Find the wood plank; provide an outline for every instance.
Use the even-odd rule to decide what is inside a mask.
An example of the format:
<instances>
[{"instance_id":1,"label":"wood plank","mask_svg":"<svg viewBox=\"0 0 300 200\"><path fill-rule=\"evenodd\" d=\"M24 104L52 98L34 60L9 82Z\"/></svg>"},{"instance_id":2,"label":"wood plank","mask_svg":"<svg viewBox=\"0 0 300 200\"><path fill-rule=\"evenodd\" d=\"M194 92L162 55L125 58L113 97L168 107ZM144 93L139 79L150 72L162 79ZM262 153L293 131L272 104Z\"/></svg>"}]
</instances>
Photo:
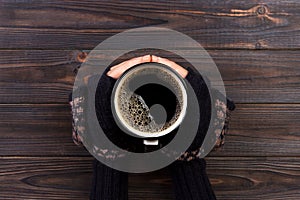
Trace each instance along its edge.
<instances>
[{"instance_id":1,"label":"wood plank","mask_svg":"<svg viewBox=\"0 0 300 200\"><path fill-rule=\"evenodd\" d=\"M89 189L91 185L91 176L92 158L73 157L69 158L45 157L38 158L34 157L11 157L7 158L0 158L1 162L0 169L0 198L4 200L27 199L81 199L88 199ZM268 200L298 200L300 196L300 159L295 157L279 157L275 158L261 157L263 158L250 157L246 158L238 157L233 158L229 157L224 158L220 157L207 159L207 170L218 200L228 199L245 200L263 199ZM171 181L166 168L158 171L144 174L130 174L129 179L129 200L135 200L144 199L148 200L153 199L169 200L173 199Z\"/></svg>"},{"instance_id":2,"label":"wood plank","mask_svg":"<svg viewBox=\"0 0 300 200\"><path fill-rule=\"evenodd\" d=\"M299 57L300 51L241 51L209 51L210 54L218 67L223 79L227 95L236 102L241 103L296 103L300 103L300 61Z\"/></svg>"},{"instance_id":3,"label":"wood plank","mask_svg":"<svg viewBox=\"0 0 300 200\"><path fill-rule=\"evenodd\" d=\"M75 75L72 71L80 64L76 62L76 58L78 51L1 51L3 55L0 62L0 103L43 103L62 102L66 103L68 100L68 94L72 91L72 87Z\"/></svg>"},{"instance_id":4,"label":"wood plank","mask_svg":"<svg viewBox=\"0 0 300 200\"><path fill-rule=\"evenodd\" d=\"M161 1L147 1L136 3L136 1L98 1L92 0L83 2L78 0L73 1L69 0L65 1L33 1L29 0L15 1L1 0L0 13L0 48L5 49L91 49L108 37L127 29L152 25L171 28L184 33L194 38L206 48L249 49L300 48L299 22L300 16L300 2L296 0L278 1L267 0L247 1L207 1L203 0L195 2L179 1L174 2L169 0Z\"/></svg>"},{"instance_id":5,"label":"wood plank","mask_svg":"<svg viewBox=\"0 0 300 200\"><path fill-rule=\"evenodd\" d=\"M217 152L213 152L210 156L300 156L300 122L300 104L238 104L236 110L232 114L229 133L226 137L226 143L224 147ZM71 136L71 115L69 111L68 105L8 105L0 105L0 156L28 155L35 156L49 156L88 155L83 148L78 147L72 143Z\"/></svg>"},{"instance_id":6,"label":"wood plank","mask_svg":"<svg viewBox=\"0 0 300 200\"><path fill-rule=\"evenodd\" d=\"M212 152L211 156L215 155L228 156L260 156L271 155L275 156L279 155L286 156L300 156L300 130L300 108L299 104L286 105L284 104L238 104L235 111L232 114L232 118L230 124L230 129L228 134L226 137L225 145L217 152Z\"/></svg>"},{"instance_id":7,"label":"wood plank","mask_svg":"<svg viewBox=\"0 0 300 200\"><path fill-rule=\"evenodd\" d=\"M71 136L71 113L70 108L66 105L22 105L16 104L7 106L3 105L0 108L0 149L1 155L62 155L60 156L69 155L88 155L84 149L76 146L73 142Z\"/></svg>"},{"instance_id":8,"label":"wood plank","mask_svg":"<svg viewBox=\"0 0 300 200\"><path fill-rule=\"evenodd\" d=\"M246 200L263 199L277 200L284 199L294 200L299 199L300 195L299 178L300 173L299 166L299 158L289 157L278 157L273 158L263 157L259 158L255 157L251 157L247 158L243 157L235 158L223 158L213 158L207 159L208 163L207 170L218 199Z\"/></svg>"},{"instance_id":9,"label":"wood plank","mask_svg":"<svg viewBox=\"0 0 300 200\"><path fill-rule=\"evenodd\" d=\"M233 50L229 51L219 50L213 50L209 52L219 69L225 85L228 96L238 103L267 103L271 102L280 103L300 103L300 51L247 51ZM80 65L77 57L82 54L80 51L32 50L26 50L14 51L2 50L0 60L0 103L66 103L68 95L72 90L73 83L75 78L74 69ZM174 61L180 61L175 58Z\"/></svg>"},{"instance_id":10,"label":"wood plank","mask_svg":"<svg viewBox=\"0 0 300 200\"><path fill-rule=\"evenodd\" d=\"M0 169L0 199L7 200L24 199L65 199L63 200L72 199L77 200L88 199L89 190L92 178L92 163L91 159L79 158L55 158L51 157L45 158L27 158L17 157L15 158L0 158L1 162Z\"/></svg>"}]
</instances>

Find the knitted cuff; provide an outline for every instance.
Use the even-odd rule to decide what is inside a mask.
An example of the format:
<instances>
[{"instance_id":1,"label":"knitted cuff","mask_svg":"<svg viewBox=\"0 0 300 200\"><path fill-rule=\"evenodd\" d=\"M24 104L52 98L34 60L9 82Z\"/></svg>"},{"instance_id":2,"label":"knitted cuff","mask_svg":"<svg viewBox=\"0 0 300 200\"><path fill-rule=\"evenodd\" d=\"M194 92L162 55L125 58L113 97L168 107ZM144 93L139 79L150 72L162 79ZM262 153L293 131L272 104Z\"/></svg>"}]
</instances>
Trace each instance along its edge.
<instances>
[{"instance_id":1,"label":"knitted cuff","mask_svg":"<svg viewBox=\"0 0 300 200\"><path fill-rule=\"evenodd\" d=\"M97 160L95 158L93 166L93 179L91 191L90 196L90 200L128 200L128 174L111 168L101 163Z\"/></svg>"},{"instance_id":2,"label":"knitted cuff","mask_svg":"<svg viewBox=\"0 0 300 200\"><path fill-rule=\"evenodd\" d=\"M216 198L206 173L206 163L204 159L195 159L189 162L183 161L176 161L169 166L173 182L173 186L175 198L177 200L216 200Z\"/></svg>"}]
</instances>

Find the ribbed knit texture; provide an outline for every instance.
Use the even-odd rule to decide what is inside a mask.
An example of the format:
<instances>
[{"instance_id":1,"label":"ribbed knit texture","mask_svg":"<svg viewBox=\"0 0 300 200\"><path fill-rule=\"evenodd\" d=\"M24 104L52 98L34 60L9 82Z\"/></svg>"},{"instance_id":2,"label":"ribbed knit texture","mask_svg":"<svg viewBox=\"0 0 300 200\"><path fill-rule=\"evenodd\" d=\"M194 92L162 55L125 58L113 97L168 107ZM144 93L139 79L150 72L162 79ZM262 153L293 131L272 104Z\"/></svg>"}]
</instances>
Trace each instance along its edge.
<instances>
[{"instance_id":1,"label":"ribbed knit texture","mask_svg":"<svg viewBox=\"0 0 300 200\"><path fill-rule=\"evenodd\" d=\"M215 200L216 198L206 173L206 163L204 159L196 159L191 161L185 162L187 161L176 161L168 167L170 169L173 182L173 187L175 198L177 200Z\"/></svg>"},{"instance_id":2,"label":"ribbed knit texture","mask_svg":"<svg viewBox=\"0 0 300 200\"><path fill-rule=\"evenodd\" d=\"M128 198L128 174L124 172L121 172L117 170L110 168L96 160L95 160L93 164L93 179L91 191L90 196L90 200L127 200Z\"/></svg>"}]
</instances>

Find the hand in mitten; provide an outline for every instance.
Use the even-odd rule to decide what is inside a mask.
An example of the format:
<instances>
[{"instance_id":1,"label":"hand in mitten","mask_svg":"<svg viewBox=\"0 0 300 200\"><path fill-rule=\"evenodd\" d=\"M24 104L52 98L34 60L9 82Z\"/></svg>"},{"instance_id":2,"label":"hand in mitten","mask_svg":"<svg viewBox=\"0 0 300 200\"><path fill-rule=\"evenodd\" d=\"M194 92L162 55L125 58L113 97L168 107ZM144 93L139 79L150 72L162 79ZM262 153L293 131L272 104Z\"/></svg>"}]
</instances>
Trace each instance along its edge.
<instances>
[{"instance_id":1,"label":"hand in mitten","mask_svg":"<svg viewBox=\"0 0 300 200\"><path fill-rule=\"evenodd\" d=\"M206 171L206 163L201 154L202 145L208 130L211 115L215 114L216 118L214 122L223 125L221 129L213 130L216 135L216 141L215 148L218 148L224 144L224 136L228 129L230 113L235 107L234 103L228 99L227 99L219 92L217 90L211 89L214 93L216 98L211 100L208 88L200 74L190 69L186 79L191 85L197 97L200 109L200 120L196 137L188 149L173 163L169 167L172 176L175 198L177 200L215 200L216 198L208 177ZM211 103L214 109L211 109ZM217 113L210 113L215 112Z\"/></svg>"}]
</instances>

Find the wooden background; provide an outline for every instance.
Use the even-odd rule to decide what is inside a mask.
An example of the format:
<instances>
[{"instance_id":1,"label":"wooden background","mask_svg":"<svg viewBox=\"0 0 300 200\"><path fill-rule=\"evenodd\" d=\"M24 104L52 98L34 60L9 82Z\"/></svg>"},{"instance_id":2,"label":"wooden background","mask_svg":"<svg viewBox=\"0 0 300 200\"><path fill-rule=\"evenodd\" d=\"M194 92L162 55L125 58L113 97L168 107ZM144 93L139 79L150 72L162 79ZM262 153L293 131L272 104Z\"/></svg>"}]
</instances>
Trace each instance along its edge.
<instances>
[{"instance_id":1,"label":"wooden background","mask_svg":"<svg viewBox=\"0 0 300 200\"><path fill-rule=\"evenodd\" d=\"M127 29L152 25L171 28L188 35L202 44L209 52L219 68L224 80L228 95L237 103L237 108L232 116L231 129L223 149L213 153L207 158L209 175L218 199L231 200L269 199L300 200L300 22L300 0L250 0L148 1L91 1L69 0L40 1L28 0L0 0L0 200L33 199L68 199L77 200L88 199L91 176L92 158L83 150L74 145L71 140L71 117L67 101L68 94L72 89L74 78L73 70L78 66L83 51L89 51L106 38ZM134 174L130 176L129 196L131 200L146 199L172 199L171 182L165 169L160 171L141 175Z\"/></svg>"}]
</instances>

